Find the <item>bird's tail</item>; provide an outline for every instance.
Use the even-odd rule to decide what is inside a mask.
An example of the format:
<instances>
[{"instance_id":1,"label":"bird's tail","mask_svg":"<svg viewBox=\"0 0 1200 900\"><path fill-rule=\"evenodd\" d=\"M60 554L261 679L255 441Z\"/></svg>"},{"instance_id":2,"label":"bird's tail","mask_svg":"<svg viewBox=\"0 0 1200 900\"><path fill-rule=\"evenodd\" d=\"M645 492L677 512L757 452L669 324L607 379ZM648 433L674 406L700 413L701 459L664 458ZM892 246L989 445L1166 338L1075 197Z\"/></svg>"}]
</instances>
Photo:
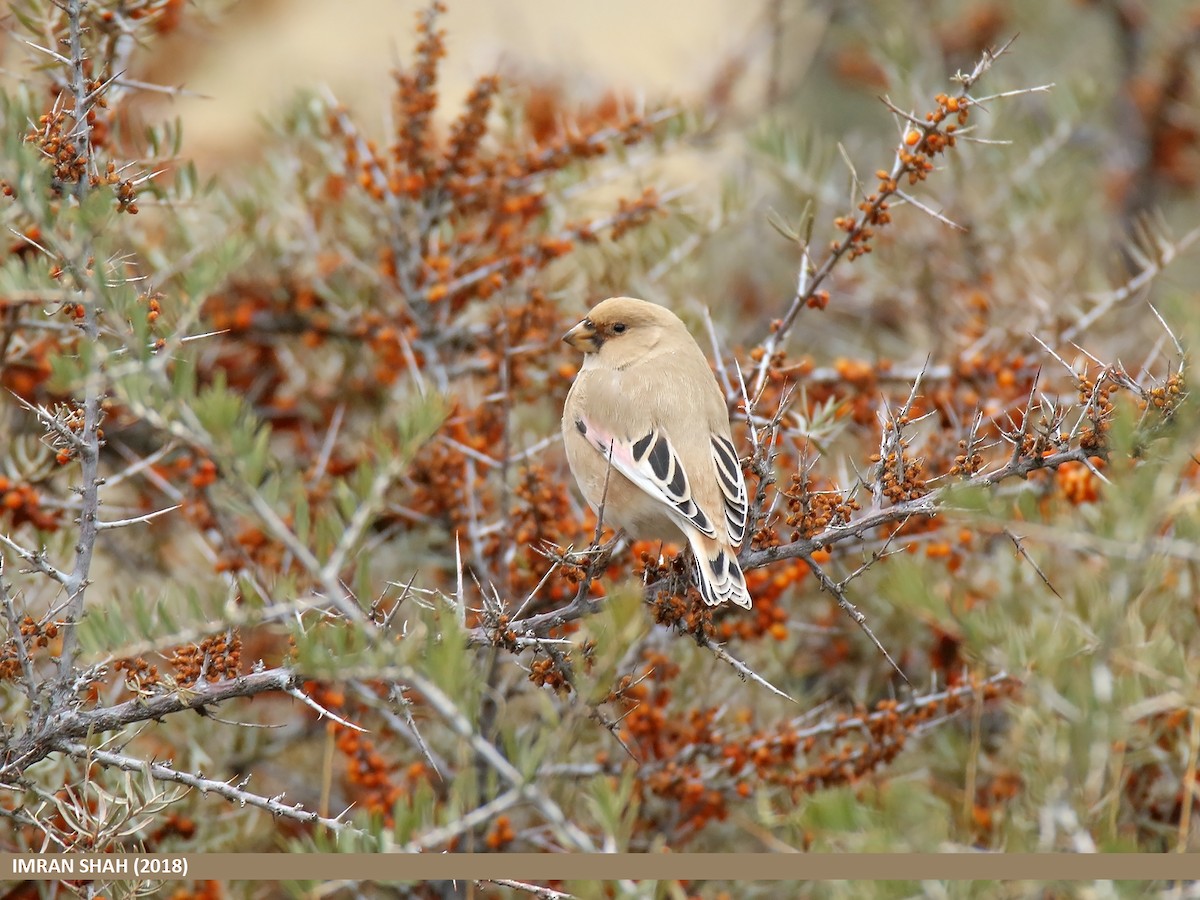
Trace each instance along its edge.
<instances>
[{"instance_id":1,"label":"bird's tail","mask_svg":"<svg viewBox=\"0 0 1200 900\"><path fill-rule=\"evenodd\" d=\"M704 602L711 607L727 602L731 602L747 609L751 608L751 598L748 591L745 578L734 550L700 535L689 535L691 547L694 554L696 582Z\"/></svg>"}]
</instances>

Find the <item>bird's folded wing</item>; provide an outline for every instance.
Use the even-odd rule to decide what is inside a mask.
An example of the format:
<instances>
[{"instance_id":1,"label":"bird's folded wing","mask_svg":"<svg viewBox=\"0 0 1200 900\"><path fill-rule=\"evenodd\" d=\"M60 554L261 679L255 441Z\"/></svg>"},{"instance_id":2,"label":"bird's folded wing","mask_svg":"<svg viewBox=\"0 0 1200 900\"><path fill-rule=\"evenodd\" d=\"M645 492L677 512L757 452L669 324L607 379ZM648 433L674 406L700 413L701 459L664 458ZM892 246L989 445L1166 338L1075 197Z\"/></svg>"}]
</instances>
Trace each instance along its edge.
<instances>
[{"instance_id":1,"label":"bird's folded wing","mask_svg":"<svg viewBox=\"0 0 1200 900\"><path fill-rule=\"evenodd\" d=\"M693 498L687 475L676 452L664 434L653 428L636 440L624 440L614 436L586 417L578 416L575 421L576 428L598 452L610 459L613 468L647 493L667 506L681 523L685 522L708 538L716 538L716 530L708 515L698 506Z\"/></svg>"},{"instance_id":2,"label":"bird's folded wing","mask_svg":"<svg viewBox=\"0 0 1200 900\"><path fill-rule=\"evenodd\" d=\"M739 547L743 541L746 527L748 498L746 485L737 453L733 445L728 439L718 435L712 435L713 456L716 463L719 481L725 504L725 516L730 542L735 547Z\"/></svg>"}]
</instances>

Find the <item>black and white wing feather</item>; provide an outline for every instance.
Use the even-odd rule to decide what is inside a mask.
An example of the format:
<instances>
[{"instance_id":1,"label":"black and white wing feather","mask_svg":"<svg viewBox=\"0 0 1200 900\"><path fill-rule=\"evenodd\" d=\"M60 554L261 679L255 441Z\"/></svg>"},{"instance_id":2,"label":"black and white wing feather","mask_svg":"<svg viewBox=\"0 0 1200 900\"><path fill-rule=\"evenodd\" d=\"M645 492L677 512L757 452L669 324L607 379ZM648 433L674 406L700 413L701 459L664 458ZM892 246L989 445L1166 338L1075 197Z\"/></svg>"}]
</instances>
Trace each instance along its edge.
<instances>
[{"instance_id":1,"label":"black and white wing feather","mask_svg":"<svg viewBox=\"0 0 1200 900\"><path fill-rule=\"evenodd\" d=\"M578 417L575 428L603 455L610 458L614 469L619 472L647 493L667 506L681 524L686 523L708 538L716 538L717 532L713 522L694 500L688 477L676 452L665 435L654 428L632 441L615 438L593 423Z\"/></svg>"},{"instance_id":2,"label":"black and white wing feather","mask_svg":"<svg viewBox=\"0 0 1200 900\"><path fill-rule=\"evenodd\" d=\"M724 502L725 517L730 543L736 548L740 546L744 540L747 520L748 498L747 489L738 456L732 443L727 439L718 435L712 435L712 449Z\"/></svg>"}]
</instances>

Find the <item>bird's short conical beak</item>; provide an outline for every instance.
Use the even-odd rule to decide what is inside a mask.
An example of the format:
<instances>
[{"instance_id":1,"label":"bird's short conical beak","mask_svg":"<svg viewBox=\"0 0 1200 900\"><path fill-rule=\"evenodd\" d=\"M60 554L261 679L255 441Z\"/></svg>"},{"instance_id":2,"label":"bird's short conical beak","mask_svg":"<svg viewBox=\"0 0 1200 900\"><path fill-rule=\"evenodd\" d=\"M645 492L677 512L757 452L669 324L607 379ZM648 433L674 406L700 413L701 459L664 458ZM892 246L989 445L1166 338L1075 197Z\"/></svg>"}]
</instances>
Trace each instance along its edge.
<instances>
[{"instance_id":1,"label":"bird's short conical beak","mask_svg":"<svg viewBox=\"0 0 1200 900\"><path fill-rule=\"evenodd\" d=\"M589 320L585 319L573 327L563 336L563 340L574 348L586 353L598 350L599 343L596 339L596 329Z\"/></svg>"}]
</instances>

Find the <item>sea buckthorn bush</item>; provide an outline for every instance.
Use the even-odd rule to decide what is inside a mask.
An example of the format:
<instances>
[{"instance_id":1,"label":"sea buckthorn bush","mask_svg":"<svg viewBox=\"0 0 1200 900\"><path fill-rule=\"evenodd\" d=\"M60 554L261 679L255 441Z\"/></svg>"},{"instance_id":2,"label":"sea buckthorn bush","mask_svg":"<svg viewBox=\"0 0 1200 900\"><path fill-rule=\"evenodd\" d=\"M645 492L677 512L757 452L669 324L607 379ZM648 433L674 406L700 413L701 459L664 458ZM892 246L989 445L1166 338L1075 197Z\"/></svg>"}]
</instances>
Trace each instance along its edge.
<instances>
[{"instance_id":1,"label":"sea buckthorn bush","mask_svg":"<svg viewBox=\"0 0 1200 900\"><path fill-rule=\"evenodd\" d=\"M0 648L0 836L5 850L751 851L765 849L930 851L947 847L1018 851L1200 850L1200 608L1195 604L1197 439L1188 387L1198 155L1193 71L1199 12L1187 4L972 4L933 23L851 8L831 22L803 80L774 65L762 100L731 108L742 67L722 66L707 108L609 93L589 100L503 71L481 77L464 99L441 96L439 76L449 47L438 1L419 13L410 51L392 75L386 128L314 87L271 119L260 160L211 172L182 158L176 125L144 122L136 64L198 11L174 0L13 3L12 25L25 41L0 96L0 216L6 229L0 265L0 600L6 632ZM679 310L709 355L728 403L751 497L750 539L742 552L753 609L706 608L680 546L617 540L574 491L558 435L560 409L579 362L559 339L592 302L614 294L640 295ZM1066 28L1094 36L1094 58L1055 61ZM672 162L699 155L713 178L686 186ZM477 884L482 896L572 887ZM220 885L196 882L177 896L224 896ZM681 896L720 888L683 883Z\"/></svg>"}]
</instances>

